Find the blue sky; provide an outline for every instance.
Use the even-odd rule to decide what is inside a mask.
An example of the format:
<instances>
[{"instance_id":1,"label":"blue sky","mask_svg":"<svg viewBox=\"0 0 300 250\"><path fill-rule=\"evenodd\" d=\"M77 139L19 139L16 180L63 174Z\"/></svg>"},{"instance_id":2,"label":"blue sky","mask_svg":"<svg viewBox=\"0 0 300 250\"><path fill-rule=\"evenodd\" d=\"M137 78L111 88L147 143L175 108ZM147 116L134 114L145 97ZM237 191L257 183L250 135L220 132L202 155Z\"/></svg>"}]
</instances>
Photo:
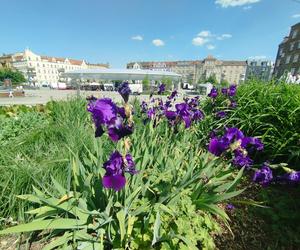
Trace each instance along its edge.
<instances>
[{"instance_id":1,"label":"blue sky","mask_svg":"<svg viewBox=\"0 0 300 250\"><path fill-rule=\"evenodd\" d=\"M300 22L300 0L135 0L0 0L1 18L0 53L9 53L23 50L27 47L37 53L45 55L84 59L90 62L109 62L113 68L123 68L127 62L139 60L178 60L201 59L211 54L220 59L229 59L244 60L250 57L263 57L275 60L278 45L289 31L290 26Z\"/></svg>"}]
</instances>

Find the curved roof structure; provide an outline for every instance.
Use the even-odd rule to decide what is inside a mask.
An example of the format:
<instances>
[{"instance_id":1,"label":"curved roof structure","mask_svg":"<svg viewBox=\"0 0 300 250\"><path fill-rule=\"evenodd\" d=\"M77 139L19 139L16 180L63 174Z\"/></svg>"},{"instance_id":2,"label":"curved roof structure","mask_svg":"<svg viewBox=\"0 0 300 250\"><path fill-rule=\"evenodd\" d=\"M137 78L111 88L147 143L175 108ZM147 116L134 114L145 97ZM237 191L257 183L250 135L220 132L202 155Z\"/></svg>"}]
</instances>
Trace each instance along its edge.
<instances>
[{"instance_id":1,"label":"curved roof structure","mask_svg":"<svg viewBox=\"0 0 300 250\"><path fill-rule=\"evenodd\" d=\"M115 80L143 80L146 76L150 80L160 80L164 78L169 78L175 81L179 81L182 76L173 72L161 71L146 70L134 69L85 69L81 70L77 70L66 72L61 75L64 77L68 77L74 79L92 79Z\"/></svg>"}]
</instances>

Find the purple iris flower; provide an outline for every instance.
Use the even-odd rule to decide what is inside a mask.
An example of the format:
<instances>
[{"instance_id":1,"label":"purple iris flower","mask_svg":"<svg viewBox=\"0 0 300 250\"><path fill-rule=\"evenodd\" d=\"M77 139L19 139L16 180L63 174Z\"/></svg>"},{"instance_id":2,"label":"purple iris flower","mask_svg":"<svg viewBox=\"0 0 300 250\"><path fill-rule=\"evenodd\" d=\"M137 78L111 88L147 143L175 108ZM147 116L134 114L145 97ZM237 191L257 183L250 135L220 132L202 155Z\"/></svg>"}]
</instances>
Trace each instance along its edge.
<instances>
[{"instance_id":1,"label":"purple iris flower","mask_svg":"<svg viewBox=\"0 0 300 250\"><path fill-rule=\"evenodd\" d=\"M208 95L210 97L214 99L218 96L218 92L217 88L213 87Z\"/></svg>"},{"instance_id":2,"label":"purple iris flower","mask_svg":"<svg viewBox=\"0 0 300 250\"><path fill-rule=\"evenodd\" d=\"M191 115L189 111L189 107L188 104L185 103L175 104L176 111L179 117L183 120L184 120L185 124L185 127L188 128L191 126L191 119L190 115Z\"/></svg>"},{"instance_id":3,"label":"purple iris flower","mask_svg":"<svg viewBox=\"0 0 300 250\"><path fill-rule=\"evenodd\" d=\"M164 91L165 93L165 84L160 84L159 87L158 93L159 95L163 93Z\"/></svg>"},{"instance_id":4,"label":"purple iris flower","mask_svg":"<svg viewBox=\"0 0 300 250\"><path fill-rule=\"evenodd\" d=\"M132 175L137 174L138 172L135 168L135 164L131 155L130 154L126 154L125 159L125 167L124 171L127 172Z\"/></svg>"},{"instance_id":5,"label":"purple iris flower","mask_svg":"<svg viewBox=\"0 0 300 250\"><path fill-rule=\"evenodd\" d=\"M125 171L133 175L137 173L132 157L128 153L125 157L126 161L125 163L124 160L121 154L117 151L115 151L115 152L111 154L110 159L106 162L105 162L103 166L106 171L106 172L102 180L102 183L105 188L111 188L117 191L121 190L125 185L126 183L126 179L124 175Z\"/></svg>"},{"instance_id":6,"label":"purple iris flower","mask_svg":"<svg viewBox=\"0 0 300 250\"><path fill-rule=\"evenodd\" d=\"M121 95L124 100L125 103L127 103L129 99L129 95L131 94L131 89L129 88L129 84L128 82L124 82L119 86L118 91L120 95Z\"/></svg>"},{"instance_id":7,"label":"purple iris flower","mask_svg":"<svg viewBox=\"0 0 300 250\"><path fill-rule=\"evenodd\" d=\"M229 140L228 142L227 138L221 138L213 137L215 138L211 138L210 141L208 148L209 152L217 156L219 156L229 148Z\"/></svg>"},{"instance_id":8,"label":"purple iris flower","mask_svg":"<svg viewBox=\"0 0 300 250\"><path fill-rule=\"evenodd\" d=\"M106 162L105 162L103 167L105 168L106 172L102 180L102 183L105 188L111 188L115 190L116 191L118 191L124 187L126 183L126 179L124 175L123 168L123 164L124 166L122 155L117 151L115 151L115 152L111 154L110 159Z\"/></svg>"},{"instance_id":9,"label":"purple iris flower","mask_svg":"<svg viewBox=\"0 0 300 250\"><path fill-rule=\"evenodd\" d=\"M147 112L147 115L149 119L154 119L156 112L154 108L150 108Z\"/></svg>"},{"instance_id":10,"label":"purple iris flower","mask_svg":"<svg viewBox=\"0 0 300 250\"><path fill-rule=\"evenodd\" d=\"M232 211L236 208L235 207L233 204L227 204L226 207L227 210Z\"/></svg>"},{"instance_id":11,"label":"purple iris flower","mask_svg":"<svg viewBox=\"0 0 300 250\"><path fill-rule=\"evenodd\" d=\"M300 171L292 171L292 172L284 174L283 176L279 176L276 178L277 180L287 182L291 184L300 183Z\"/></svg>"},{"instance_id":12,"label":"purple iris flower","mask_svg":"<svg viewBox=\"0 0 300 250\"><path fill-rule=\"evenodd\" d=\"M272 181L273 177L272 171L268 165L267 163L264 163L261 168L260 170L255 171L253 178L253 181L262 185L262 186L266 186Z\"/></svg>"},{"instance_id":13,"label":"purple iris flower","mask_svg":"<svg viewBox=\"0 0 300 250\"><path fill-rule=\"evenodd\" d=\"M239 150L235 150L234 153L234 158L232 162L235 166L240 167L249 167L253 164L253 160L248 156L243 153L243 152Z\"/></svg>"},{"instance_id":14,"label":"purple iris flower","mask_svg":"<svg viewBox=\"0 0 300 250\"><path fill-rule=\"evenodd\" d=\"M124 107L117 107L117 112L124 120L126 118L126 114L125 109Z\"/></svg>"},{"instance_id":15,"label":"purple iris flower","mask_svg":"<svg viewBox=\"0 0 300 250\"><path fill-rule=\"evenodd\" d=\"M226 88L222 88L221 91L223 95L227 95L228 91L228 89Z\"/></svg>"},{"instance_id":16,"label":"purple iris flower","mask_svg":"<svg viewBox=\"0 0 300 250\"><path fill-rule=\"evenodd\" d=\"M108 130L108 134L112 141L116 142L117 141L124 137L132 134L133 132L133 126L125 125L121 124L123 125L121 125L117 127L110 127Z\"/></svg>"},{"instance_id":17,"label":"purple iris flower","mask_svg":"<svg viewBox=\"0 0 300 250\"><path fill-rule=\"evenodd\" d=\"M92 113L92 116L94 120L96 127L100 126L102 124L109 124L112 120L116 118L118 110L116 105L115 104L111 99L107 98L102 98L104 99L98 99L95 101L91 101L88 105L88 106L87 110Z\"/></svg>"},{"instance_id":18,"label":"purple iris flower","mask_svg":"<svg viewBox=\"0 0 300 250\"><path fill-rule=\"evenodd\" d=\"M193 108L197 107L199 103L198 104L198 99L194 98L191 98L189 102L188 103L189 107Z\"/></svg>"},{"instance_id":19,"label":"purple iris flower","mask_svg":"<svg viewBox=\"0 0 300 250\"><path fill-rule=\"evenodd\" d=\"M164 110L172 106L170 99L169 101L166 101L164 105Z\"/></svg>"},{"instance_id":20,"label":"purple iris flower","mask_svg":"<svg viewBox=\"0 0 300 250\"><path fill-rule=\"evenodd\" d=\"M238 107L237 106L237 102L235 101L233 101L231 100L229 107L234 108Z\"/></svg>"},{"instance_id":21,"label":"purple iris flower","mask_svg":"<svg viewBox=\"0 0 300 250\"><path fill-rule=\"evenodd\" d=\"M232 143L233 141L242 139L243 137L244 139L244 135L243 132L238 129L239 128L232 127L234 128L227 128L224 136Z\"/></svg>"},{"instance_id":22,"label":"purple iris flower","mask_svg":"<svg viewBox=\"0 0 300 250\"><path fill-rule=\"evenodd\" d=\"M177 90L174 90L170 95L170 96L166 97L170 100L171 100L175 98L178 94Z\"/></svg>"},{"instance_id":23,"label":"purple iris flower","mask_svg":"<svg viewBox=\"0 0 300 250\"><path fill-rule=\"evenodd\" d=\"M177 115L178 114L174 111L167 110L164 112L166 117L169 121L174 121L176 119Z\"/></svg>"},{"instance_id":24,"label":"purple iris flower","mask_svg":"<svg viewBox=\"0 0 300 250\"><path fill-rule=\"evenodd\" d=\"M204 118L204 114L201 110L197 109L195 110L193 110L192 116L192 120L195 121L202 120Z\"/></svg>"},{"instance_id":25,"label":"purple iris flower","mask_svg":"<svg viewBox=\"0 0 300 250\"><path fill-rule=\"evenodd\" d=\"M216 113L216 117L219 118L223 118L227 116L225 115L227 115L225 111L219 111Z\"/></svg>"},{"instance_id":26,"label":"purple iris flower","mask_svg":"<svg viewBox=\"0 0 300 250\"><path fill-rule=\"evenodd\" d=\"M144 113L148 112L147 111L148 104L144 101L143 100L141 106L140 104L142 112Z\"/></svg>"},{"instance_id":27,"label":"purple iris flower","mask_svg":"<svg viewBox=\"0 0 300 250\"><path fill-rule=\"evenodd\" d=\"M256 151L260 151L264 149L264 145L261 141L260 139L253 137L245 137L241 139L243 140L242 141L241 145L242 147L251 151L258 150Z\"/></svg>"},{"instance_id":28,"label":"purple iris flower","mask_svg":"<svg viewBox=\"0 0 300 250\"><path fill-rule=\"evenodd\" d=\"M236 85L230 85L228 91L228 95L231 96L235 96L236 95L236 91L237 87Z\"/></svg>"}]
</instances>

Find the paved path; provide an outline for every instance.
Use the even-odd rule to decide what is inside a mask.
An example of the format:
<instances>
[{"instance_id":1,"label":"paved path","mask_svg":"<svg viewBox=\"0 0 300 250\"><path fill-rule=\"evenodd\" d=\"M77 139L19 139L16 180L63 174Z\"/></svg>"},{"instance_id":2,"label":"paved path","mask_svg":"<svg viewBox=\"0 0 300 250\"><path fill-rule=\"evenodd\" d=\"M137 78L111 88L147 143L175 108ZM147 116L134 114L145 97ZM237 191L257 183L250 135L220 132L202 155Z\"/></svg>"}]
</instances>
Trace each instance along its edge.
<instances>
[{"instance_id":1,"label":"paved path","mask_svg":"<svg viewBox=\"0 0 300 250\"><path fill-rule=\"evenodd\" d=\"M52 100L66 100L69 98L75 97L77 94L77 90L58 90L42 89L37 90L25 90L25 97L4 98L0 98L0 106L7 105L20 105L22 104L27 105L44 104ZM121 96L117 92L109 91L80 91L80 95L84 97L91 95L93 95L98 98L106 97L112 99L117 102L121 102ZM149 100L149 95L140 95L136 96L139 100ZM188 94L184 91L178 99L182 100L183 95ZM167 98L163 95L163 99Z\"/></svg>"}]
</instances>

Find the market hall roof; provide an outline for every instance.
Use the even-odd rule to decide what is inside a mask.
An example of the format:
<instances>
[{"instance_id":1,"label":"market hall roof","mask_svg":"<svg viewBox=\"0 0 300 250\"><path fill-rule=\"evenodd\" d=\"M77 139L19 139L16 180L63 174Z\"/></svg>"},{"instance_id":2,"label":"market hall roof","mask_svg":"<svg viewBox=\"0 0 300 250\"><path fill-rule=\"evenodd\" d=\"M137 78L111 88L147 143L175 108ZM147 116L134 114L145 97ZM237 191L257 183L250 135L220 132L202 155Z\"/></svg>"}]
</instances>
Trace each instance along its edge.
<instances>
[{"instance_id":1,"label":"market hall roof","mask_svg":"<svg viewBox=\"0 0 300 250\"><path fill-rule=\"evenodd\" d=\"M62 74L63 77L67 77L75 79L87 79L120 80L142 80L146 78L150 80L161 80L165 78L169 78L176 81L180 80L182 76L173 72L161 71L133 69L84 69L82 70L76 70L67 72Z\"/></svg>"}]
</instances>

